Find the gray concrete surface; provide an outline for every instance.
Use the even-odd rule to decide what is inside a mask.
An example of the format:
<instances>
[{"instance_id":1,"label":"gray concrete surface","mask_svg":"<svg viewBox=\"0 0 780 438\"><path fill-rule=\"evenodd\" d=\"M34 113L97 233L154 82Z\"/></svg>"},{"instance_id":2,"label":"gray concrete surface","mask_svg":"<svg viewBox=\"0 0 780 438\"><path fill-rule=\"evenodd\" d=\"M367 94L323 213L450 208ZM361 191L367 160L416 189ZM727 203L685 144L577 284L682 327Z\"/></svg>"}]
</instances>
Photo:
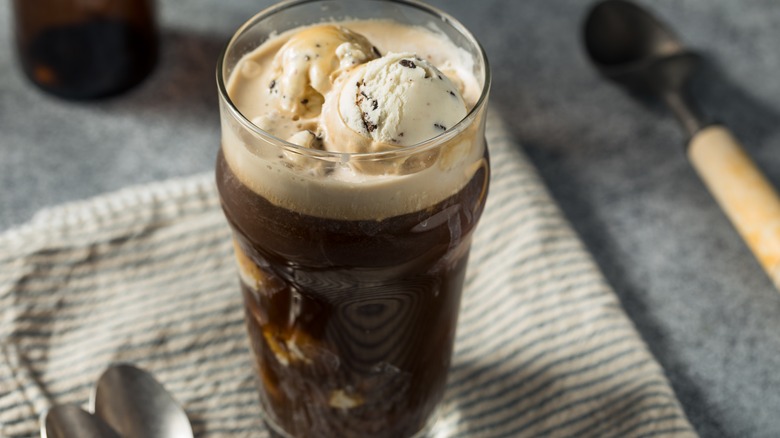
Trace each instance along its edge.
<instances>
[{"instance_id":1,"label":"gray concrete surface","mask_svg":"<svg viewBox=\"0 0 780 438\"><path fill-rule=\"evenodd\" d=\"M683 137L674 120L657 106L639 103L600 79L586 62L579 39L581 20L589 2L570 0L435 0L435 4L458 16L484 43L494 66L493 110L500 111L620 297L631 318L666 371L694 426L705 437L780 437L780 298L682 156ZM0 230L20 224L42 207L83 198L133 184L210 170L218 143L218 115L213 69L218 52L236 27L270 0L160 0L163 55L152 77L130 93L97 103L69 103L52 98L27 85L15 64L9 1L0 5ZM776 186L780 181L780 8L778 0L655 0L651 6L691 45L701 49L708 59L693 88L707 112L730 126Z\"/></svg>"}]
</instances>

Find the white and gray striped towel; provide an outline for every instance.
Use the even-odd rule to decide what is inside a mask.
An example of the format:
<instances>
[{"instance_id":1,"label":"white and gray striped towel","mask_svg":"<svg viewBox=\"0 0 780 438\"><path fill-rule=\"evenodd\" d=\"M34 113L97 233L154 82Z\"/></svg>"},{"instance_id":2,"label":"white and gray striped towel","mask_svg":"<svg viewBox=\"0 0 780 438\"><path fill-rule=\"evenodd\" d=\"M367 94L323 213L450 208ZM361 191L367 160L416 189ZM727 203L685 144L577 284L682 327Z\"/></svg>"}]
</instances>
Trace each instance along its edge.
<instances>
[{"instance_id":1,"label":"white and gray striped towel","mask_svg":"<svg viewBox=\"0 0 780 438\"><path fill-rule=\"evenodd\" d=\"M151 371L185 407L197 436L268 437L261 423L250 354L244 332L242 302L232 258L229 231L220 209L211 174L122 190L118 193L42 211L28 224L0 235L0 437L28 437L37 435L39 414L54 403L86 404L93 383L109 364L128 361ZM495 118L487 129L493 164L492 194L475 237L443 420L456 437L576 436L587 437L695 436L660 368L621 309L617 299L544 188L532 167Z\"/></svg>"}]
</instances>

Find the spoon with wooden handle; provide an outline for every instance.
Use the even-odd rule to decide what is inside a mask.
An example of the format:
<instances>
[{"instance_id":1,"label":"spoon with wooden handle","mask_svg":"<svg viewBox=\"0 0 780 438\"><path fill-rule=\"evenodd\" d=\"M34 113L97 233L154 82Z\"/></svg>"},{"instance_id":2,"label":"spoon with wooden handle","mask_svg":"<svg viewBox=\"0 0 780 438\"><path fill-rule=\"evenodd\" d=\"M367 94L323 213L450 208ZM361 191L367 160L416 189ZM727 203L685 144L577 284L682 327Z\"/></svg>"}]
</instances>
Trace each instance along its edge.
<instances>
[{"instance_id":1,"label":"spoon with wooden handle","mask_svg":"<svg viewBox=\"0 0 780 438\"><path fill-rule=\"evenodd\" d=\"M688 158L704 183L778 289L780 289L780 199L777 192L727 128L720 124L705 124L684 93L685 85L698 64L699 56L685 48L673 33L652 15L628 0L605 0L594 5L586 17L584 28L584 39L586 51L595 67L606 77L624 86L632 92L654 96L663 100L676 116L690 137L685 147Z\"/></svg>"}]
</instances>

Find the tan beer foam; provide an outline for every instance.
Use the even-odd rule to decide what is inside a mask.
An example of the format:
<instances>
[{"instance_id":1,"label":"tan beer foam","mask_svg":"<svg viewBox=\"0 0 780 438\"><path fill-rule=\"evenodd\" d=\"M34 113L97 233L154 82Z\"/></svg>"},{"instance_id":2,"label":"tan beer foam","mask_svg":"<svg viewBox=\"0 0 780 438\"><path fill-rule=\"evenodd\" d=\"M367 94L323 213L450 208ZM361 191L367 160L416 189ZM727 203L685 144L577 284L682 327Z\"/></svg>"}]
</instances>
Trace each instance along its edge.
<instances>
[{"instance_id":1,"label":"tan beer foam","mask_svg":"<svg viewBox=\"0 0 780 438\"><path fill-rule=\"evenodd\" d=\"M477 128L481 121L476 120L461 132L448 132L439 137L447 143L433 154L429 151L409 158L369 163L342 155L343 160L332 162L315 161L295 152L294 148L280 153L280 148L243 127L223 120L222 134L223 152L228 164L243 184L276 205L309 215L337 219L379 219L421 210L437 203L458 192L484 164L485 143ZM425 28L407 26L392 21L342 21L339 24L363 35L382 52L413 52L433 63L460 86L465 101L471 109L479 98L481 86L473 75L473 60L466 51L457 47L443 35ZM274 78L272 66L274 55L296 30L292 30L271 39L243 58L236 66L227 82L227 89L232 101L245 117L261 127L264 122L271 124L278 137L287 138L299 131L323 125L328 116L306 119L292 117L277 110L267 97L269 84Z\"/></svg>"}]
</instances>

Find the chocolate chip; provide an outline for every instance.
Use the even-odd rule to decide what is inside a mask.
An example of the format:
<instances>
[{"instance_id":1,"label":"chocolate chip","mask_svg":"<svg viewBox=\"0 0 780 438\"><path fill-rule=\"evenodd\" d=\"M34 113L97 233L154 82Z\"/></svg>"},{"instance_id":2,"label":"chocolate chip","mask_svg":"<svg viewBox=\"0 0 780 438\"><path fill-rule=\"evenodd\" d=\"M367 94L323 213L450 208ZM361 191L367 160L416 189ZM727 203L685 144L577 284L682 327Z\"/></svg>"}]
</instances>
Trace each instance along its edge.
<instances>
[{"instance_id":1,"label":"chocolate chip","mask_svg":"<svg viewBox=\"0 0 780 438\"><path fill-rule=\"evenodd\" d=\"M310 61L310 59L311 59L309 55L305 55L304 58L305 61Z\"/></svg>"},{"instance_id":2,"label":"chocolate chip","mask_svg":"<svg viewBox=\"0 0 780 438\"><path fill-rule=\"evenodd\" d=\"M359 94L356 94L355 101L356 106L360 107L365 100L371 101L372 109L375 110L378 108L378 100L373 99L362 90L359 90ZM361 118L365 129L370 133L377 129L377 124L372 122L367 112L363 111L361 114ZM359 88L365 84L363 80L356 82L356 86Z\"/></svg>"},{"instance_id":3,"label":"chocolate chip","mask_svg":"<svg viewBox=\"0 0 780 438\"><path fill-rule=\"evenodd\" d=\"M413 69L416 68L416 64L412 61L407 59L402 59L404 60L399 61L399 64L405 67Z\"/></svg>"},{"instance_id":4,"label":"chocolate chip","mask_svg":"<svg viewBox=\"0 0 780 438\"><path fill-rule=\"evenodd\" d=\"M402 133L401 131L399 134L400 137L403 137L404 135L403 131Z\"/></svg>"},{"instance_id":5,"label":"chocolate chip","mask_svg":"<svg viewBox=\"0 0 780 438\"><path fill-rule=\"evenodd\" d=\"M272 79L269 85L269 89L272 90L275 88L276 84L276 80L274 79L273 81Z\"/></svg>"},{"instance_id":6,"label":"chocolate chip","mask_svg":"<svg viewBox=\"0 0 780 438\"><path fill-rule=\"evenodd\" d=\"M448 129L443 125L435 122L434 127L443 131L445 131Z\"/></svg>"},{"instance_id":7,"label":"chocolate chip","mask_svg":"<svg viewBox=\"0 0 780 438\"><path fill-rule=\"evenodd\" d=\"M322 46L318 43L314 45L316 46L315 47L319 48Z\"/></svg>"},{"instance_id":8,"label":"chocolate chip","mask_svg":"<svg viewBox=\"0 0 780 438\"><path fill-rule=\"evenodd\" d=\"M301 104L306 105L309 101L309 100L305 98L301 100Z\"/></svg>"},{"instance_id":9,"label":"chocolate chip","mask_svg":"<svg viewBox=\"0 0 780 438\"><path fill-rule=\"evenodd\" d=\"M362 121L366 130L370 133L377 129L377 124L370 122L368 115L366 112L362 112Z\"/></svg>"},{"instance_id":10,"label":"chocolate chip","mask_svg":"<svg viewBox=\"0 0 780 438\"><path fill-rule=\"evenodd\" d=\"M324 150L323 137L310 130L306 130L313 138L310 147L312 149L320 150Z\"/></svg>"}]
</instances>

